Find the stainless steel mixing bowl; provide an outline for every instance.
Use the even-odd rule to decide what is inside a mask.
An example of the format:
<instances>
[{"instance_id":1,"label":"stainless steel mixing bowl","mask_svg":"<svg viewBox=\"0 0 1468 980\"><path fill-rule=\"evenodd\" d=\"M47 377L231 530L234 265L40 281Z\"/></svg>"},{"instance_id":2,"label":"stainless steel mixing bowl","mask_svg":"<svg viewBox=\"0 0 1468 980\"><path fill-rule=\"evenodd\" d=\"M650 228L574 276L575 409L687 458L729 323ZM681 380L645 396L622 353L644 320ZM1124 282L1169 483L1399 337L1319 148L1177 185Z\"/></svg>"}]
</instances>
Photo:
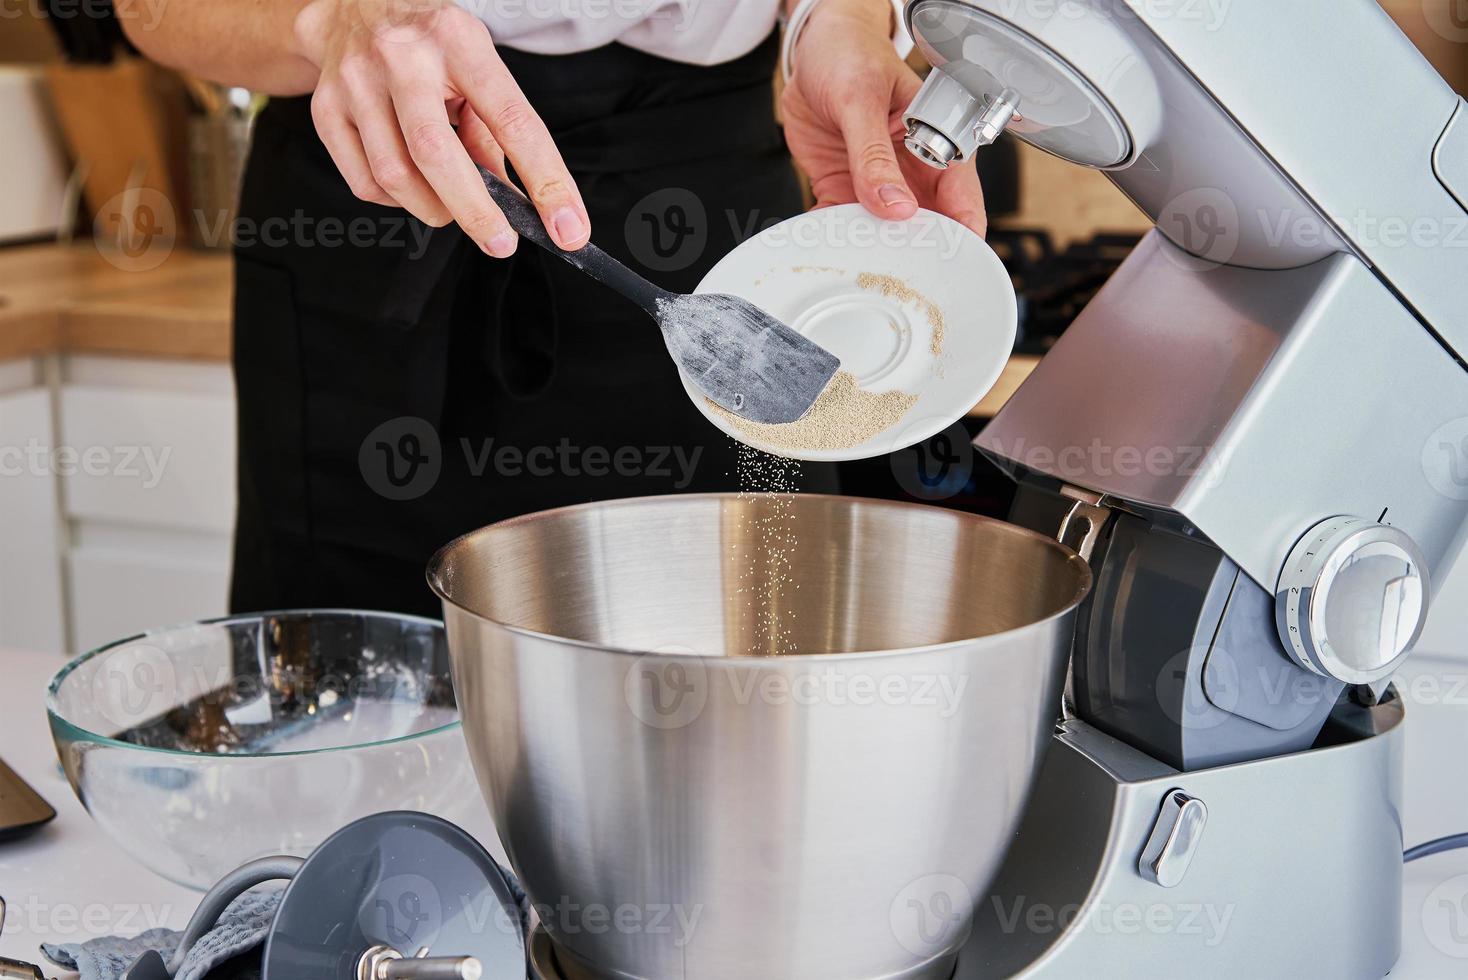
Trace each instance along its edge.
<instances>
[{"instance_id":1,"label":"stainless steel mixing bowl","mask_svg":"<svg viewBox=\"0 0 1468 980\"><path fill-rule=\"evenodd\" d=\"M443 600L456 689L472 761L510 858L554 940L560 969L573 978L857 980L948 976L971 917L1013 834L1056 716L1076 607L1091 585L1085 562L1053 541L997 521L929 507L821 496L712 495L648 498L566 508L494 524L450 543L430 563L429 580Z\"/></svg>"}]
</instances>

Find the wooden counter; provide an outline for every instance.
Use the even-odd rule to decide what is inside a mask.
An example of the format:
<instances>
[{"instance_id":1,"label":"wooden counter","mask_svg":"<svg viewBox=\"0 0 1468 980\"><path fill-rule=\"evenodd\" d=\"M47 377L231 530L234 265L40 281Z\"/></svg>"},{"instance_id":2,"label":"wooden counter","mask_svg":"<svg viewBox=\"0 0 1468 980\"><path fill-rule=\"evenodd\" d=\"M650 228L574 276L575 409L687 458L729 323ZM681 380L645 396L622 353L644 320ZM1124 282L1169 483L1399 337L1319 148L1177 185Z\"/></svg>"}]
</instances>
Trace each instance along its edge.
<instances>
[{"instance_id":1,"label":"wooden counter","mask_svg":"<svg viewBox=\"0 0 1468 980\"><path fill-rule=\"evenodd\" d=\"M68 245L49 244L0 248L0 360L57 352L99 352L151 357L227 360L231 351L232 261L229 255L177 247L154 269L135 270L108 260L90 240Z\"/></svg>"}]
</instances>

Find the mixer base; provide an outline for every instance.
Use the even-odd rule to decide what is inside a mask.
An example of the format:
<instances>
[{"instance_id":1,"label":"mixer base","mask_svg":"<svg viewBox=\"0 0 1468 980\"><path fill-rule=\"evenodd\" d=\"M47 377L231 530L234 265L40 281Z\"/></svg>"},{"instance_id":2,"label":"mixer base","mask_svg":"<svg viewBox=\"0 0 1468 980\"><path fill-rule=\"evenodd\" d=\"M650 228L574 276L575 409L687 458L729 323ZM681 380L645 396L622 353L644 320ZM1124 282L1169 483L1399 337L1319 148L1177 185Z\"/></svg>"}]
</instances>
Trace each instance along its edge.
<instances>
[{"instance_id":1,"label":"mixer base","mask_svg":"<svg viewBox=\"0 0 1468 980\"><path fill-rule=\"evenodd\" d=\"M1074 977L1187 977L1191 980L1233 980L1238 977L1329 977L1333 980L1379 980L1394 966L1400 950L1402 911L1401 799L1404 715L1399 698L1373 707L1339 704L1314 749L1206 770L1180 772L1076 719L1067 720L1053 742L1014 844L987 897L979 902L970 938L960 954L956 980L1063 980ZM1176 790L1207 805L1207 815L1188 864L1165 885L1145 878L1139 865L1155 827L1167 817L1162 800Z\"/></svg>"}]
</instances>

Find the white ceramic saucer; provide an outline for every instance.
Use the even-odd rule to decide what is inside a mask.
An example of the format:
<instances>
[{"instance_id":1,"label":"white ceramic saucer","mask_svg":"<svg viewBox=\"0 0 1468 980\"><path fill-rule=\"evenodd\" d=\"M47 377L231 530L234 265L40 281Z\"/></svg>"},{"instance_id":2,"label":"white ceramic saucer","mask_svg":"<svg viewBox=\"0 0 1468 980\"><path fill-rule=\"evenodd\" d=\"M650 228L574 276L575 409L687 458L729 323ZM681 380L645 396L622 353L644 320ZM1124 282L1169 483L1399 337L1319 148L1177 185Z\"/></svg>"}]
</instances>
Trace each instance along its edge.
<instances>
[{"instance_id":1,"label":"white ceramic saucer","mask_svg":"<svg viewBox=\"0 0 1468 980\"><path fill-rule=\"evenodd\" d=\"M818 210L793 218L748 239L720 261L699 284L698 293L729 293L748 299L834 353L863 389L878 393L899 389L918 399L895 424L858 445L843 449L775 447L751 432L741 432L684 378L691 399L714 425L735 438L760 449L795 458L823 461L861 459L897 451L925 440L966 415L996 383L1011 353L1017 328L1017 304L1011 279L996 254L980 237L946 216L923 210L907 222L886 222L854 204Z\"/></svg>"}]
</instances>

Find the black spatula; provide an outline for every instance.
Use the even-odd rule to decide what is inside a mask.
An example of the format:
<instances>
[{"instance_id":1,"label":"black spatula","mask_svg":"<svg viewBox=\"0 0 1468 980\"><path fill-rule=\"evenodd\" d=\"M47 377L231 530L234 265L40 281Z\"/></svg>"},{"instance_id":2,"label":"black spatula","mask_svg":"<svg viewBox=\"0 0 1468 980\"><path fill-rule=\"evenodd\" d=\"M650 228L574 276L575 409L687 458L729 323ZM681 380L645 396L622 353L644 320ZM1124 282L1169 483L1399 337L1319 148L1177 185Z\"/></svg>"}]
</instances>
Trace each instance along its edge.
<instances>
[{"instance_id":1,"label":"black spatula","mask_svg":"<svg viewBox=\"0 0 1468 980\"><path fill-rule=\"evenodd\" d=\"M489 193L518 233L641 306L658 323L670 354L688 378L716 404L745 418L762 423L794 423L806 413L840 367L838 358L748 301L728 294L677 294L654 285L591 243L572 253L558 247L546 231L533 204L518 191L487 170L479 168Z\"/></svg>"}]
</instances>

